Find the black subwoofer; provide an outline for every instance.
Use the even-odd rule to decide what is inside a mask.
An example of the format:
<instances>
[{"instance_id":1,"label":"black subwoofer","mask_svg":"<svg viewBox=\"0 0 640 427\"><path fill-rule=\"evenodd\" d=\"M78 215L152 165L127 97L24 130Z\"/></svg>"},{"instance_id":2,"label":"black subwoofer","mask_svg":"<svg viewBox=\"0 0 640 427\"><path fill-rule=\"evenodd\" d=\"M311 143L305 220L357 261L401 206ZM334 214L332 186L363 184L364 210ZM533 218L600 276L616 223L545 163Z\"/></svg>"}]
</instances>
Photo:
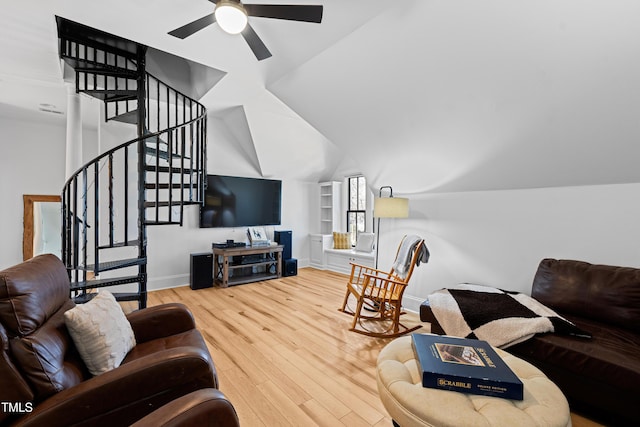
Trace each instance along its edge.
<instances>
[{"instance_id":1,"label":"black subwoofer","mask_svg":"<svg viewBox=\"0 0 640 427\"><path fill-rule=\"evenodd\" d=\"M289 259L283 260L283 276L293 276L297 275L297 259L291 258Z\"/></svg>"},{"instance_id":2,"label":"black subwoofer","mask_svg":"<svg viewBox=\"0 0 640 427\"><path fill-rule=\"evenodd\" d=\"M209 252L210 253L197 253L191 254L190 261L190 286L192 290L208 288L213 286L213 254Z\"/></svg>"}]
</instances>

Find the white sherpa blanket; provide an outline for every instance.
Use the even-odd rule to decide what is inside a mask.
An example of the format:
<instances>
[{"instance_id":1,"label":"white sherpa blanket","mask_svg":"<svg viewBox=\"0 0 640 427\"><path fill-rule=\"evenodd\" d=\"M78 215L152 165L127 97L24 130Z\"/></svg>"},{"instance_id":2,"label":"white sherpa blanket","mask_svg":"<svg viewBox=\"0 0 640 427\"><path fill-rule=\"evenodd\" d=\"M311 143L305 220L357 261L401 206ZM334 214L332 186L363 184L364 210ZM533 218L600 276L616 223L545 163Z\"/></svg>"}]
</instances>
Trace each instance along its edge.
<instances>
[{"instance_id":1,"label":"white sherpa blanket","mask_svg":"<svg viewBox=\"0 0 640 427\"><path fill-rule=\"evenodd\" d=\"M433 313L447 335L484 340L496 347L505 348L528 339L538 333L546 333L551 332L589 337L590 335L539 302L525 294L505 291L491 287L469 284L461 284L452 288L442 289L428 296L428 301Z\"/></svg>"}]
</instances>

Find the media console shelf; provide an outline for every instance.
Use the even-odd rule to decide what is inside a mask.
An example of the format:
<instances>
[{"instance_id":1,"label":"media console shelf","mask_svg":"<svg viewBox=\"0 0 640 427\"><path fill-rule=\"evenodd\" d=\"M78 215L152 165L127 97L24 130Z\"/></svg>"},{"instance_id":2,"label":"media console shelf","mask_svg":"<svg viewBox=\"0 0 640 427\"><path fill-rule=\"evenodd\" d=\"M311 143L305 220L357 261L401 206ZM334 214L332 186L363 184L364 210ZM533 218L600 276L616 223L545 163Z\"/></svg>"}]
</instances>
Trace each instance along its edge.
<instances>
[{"instance_id":1,"label":"media console shelf","mask_svg":"<svg viewBox=\"0 0 640 427\"><path fill-rule=\"evenodd\" d=\"M222 287L271 279L282 277L282 257L283 245L270 245L268 246L252 246L228 248L213 248L214 260L214 279L216 284Z\"/></svg>"}]
</instances>

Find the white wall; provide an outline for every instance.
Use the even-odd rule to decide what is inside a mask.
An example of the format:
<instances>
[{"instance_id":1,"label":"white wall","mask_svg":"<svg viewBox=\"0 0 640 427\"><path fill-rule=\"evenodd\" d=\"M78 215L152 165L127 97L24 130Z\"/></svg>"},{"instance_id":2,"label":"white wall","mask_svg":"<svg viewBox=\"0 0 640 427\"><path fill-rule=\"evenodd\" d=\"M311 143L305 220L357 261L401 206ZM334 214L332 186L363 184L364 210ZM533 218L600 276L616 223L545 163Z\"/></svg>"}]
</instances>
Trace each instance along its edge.
<instances>
[{"instance_id":1,"label":"white wall","mask_svg":"<svg viewBox=\"0 0 640 427\"><path fill-rule=\"evenodd\" d=\"M410 219L382 220L379 266L385 267L391 264L398 242L404 234L418 234L424 237L431 253L430 262L416 269L410 285L405 294L407 308L417 310L420 303L434 290L462 282L471 282L529 293L538 262L544 258L576 259L594 263L640 267L640 198L640 184L611 185L455 193L404 195L410 198Z\"/></svg>"},{"instance_id":2,"label":"white wall","mask_svg":"<svg viewBox=\"0 0 640 427\"><path fill-rule=\"evenodd\" d=\"M0 117L0 129L2 129L2 155L0 155L0 197L3 207L0 212L0 269L22 262L23 204L23 194L60 194L64 183L65 143L66 130L63 122L59 125L52 123L41 123L36 126L31 122L11 117Z\"/></svg>"},{"instance_id":3,"label":"white wall","mask_svg":"<svg viewBox=\"0 0 640 427\"><path fill-rule=\"evenodd\" d=\"M230 228L199 228L199 211L197 207L193 206L187 208L187 213L183 227L175 226L160 226L148 227L148 269L149 275L148 286L150 290L189 284L190 258L190 253L210 252L212 242L223 242L229 239L246 243L246 227ZM268 233L272 235L273 230L292 230L292 256L297 259L299 268L308 264L309 252L308 236L309 232L309 219L310 191L309 187L314 188L316 184L283 180L282 187L282 225L267 228ZM210 169L208 173L217 173Z\"/></svg>"},{"instance_id":4,"label":"white wall","mask_svg":"<svg viewBox=\"0 0 640 427\"><path fill-rule=\"evenodd\" d=\"M4 206L0 213L0 269L22 262L22 225L23 217L22 194L60 194L64 183L65 143L66 134L64 119L57 123L23 119L0 116L0 127L4 134L2 146L4 155L0 157L0 192ZM184 226L160 226L148 227L148 257L149 289L189 284L189 253L210 251L212 242L224 241L230 238L240 241L245 241L245 228L227 229L199 229L199 210L192 205L187 210ZM282 224L274 229L293 230L293 256L298 259L300 267L308 264L308 236L312 222L310 212L315 184L291 179L283 179L282 204ZM235 142L217 128L214 120L210 127L208 172L244 176L257 176L245 159L230 148ZM99 127L102 151L133 137L127 126L119 123ZM84 128L83 133L83 153L86 160L97 153L98 131ZM124 249L130 252L125 256L135 256L135 250Z\"/></svg>"},{"instance_id":5,"label":"white wall","mask_svg":"<svg viewBox=\"0 0 640 427\"><path fill-rule=\"evenodd\" d=\"M397 220L389 219L381 221L380 267L389 266L401 236L410 232L424 236L431 252L430 262L417 268L407 293L406 306L414 311L432 290L466 281L480 283L528 293L538 262L545 257L579 259L589 262L640 267L640 227L637 223L640 216L640 184L611 185L475 192L404 194L394 187L394 195L410 197L410 218ZM0 213L0 269L22 261L22 194L59 194L64 180L65 125L0 117L0 126L3 130L4 155L0 157L0 192L4 205ZM197 208L191 206L183 226L150 227L148 232L149 272L149 288L153 289L189 283L189 253L210 250L211 243L228 239L244 240L244 229L199 229ZM283 215L281 229L293 230L293 256L298 258L300 267L308 264L308 234L317 231L319 197L316 184L283 178ZM211 133L208 172L252 176L251 166L243 163L242 156L228 156L228 145L234 142L216 133ZM85 130L85 145L96 133Z\"/></svg>"}]
</instances>

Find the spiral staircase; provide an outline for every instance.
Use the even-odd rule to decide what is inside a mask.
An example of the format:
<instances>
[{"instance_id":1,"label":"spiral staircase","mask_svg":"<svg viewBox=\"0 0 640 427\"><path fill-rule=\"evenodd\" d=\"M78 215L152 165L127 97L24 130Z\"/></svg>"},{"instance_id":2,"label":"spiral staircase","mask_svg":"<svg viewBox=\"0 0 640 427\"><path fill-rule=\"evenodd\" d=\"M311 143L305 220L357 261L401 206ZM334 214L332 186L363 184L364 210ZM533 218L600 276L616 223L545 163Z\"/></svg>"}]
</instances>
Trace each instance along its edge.
<instances>
[{"instance_id":1,"label":"spiral staircase","mask_svg":"<svg viewBox=\"0 0 640 427\"><path fill-rule=\"evenodd\" d=\"M137 301L140 308L146 307L147 293L147 227L158 225L182 225L185 206L203 202L206 181L206 110L204 106L148 73L145 68L146 46L86 26L57 16L60 58L75 72L76 91L104 101L105 121L120 121L136 127L137 137L100 154L76 171L65 183L62 193L62 257L71 278L71 295L78 302L88 301L96 288L117 286L112 292L118 301Z\"/></svg>"}]
</instances>

